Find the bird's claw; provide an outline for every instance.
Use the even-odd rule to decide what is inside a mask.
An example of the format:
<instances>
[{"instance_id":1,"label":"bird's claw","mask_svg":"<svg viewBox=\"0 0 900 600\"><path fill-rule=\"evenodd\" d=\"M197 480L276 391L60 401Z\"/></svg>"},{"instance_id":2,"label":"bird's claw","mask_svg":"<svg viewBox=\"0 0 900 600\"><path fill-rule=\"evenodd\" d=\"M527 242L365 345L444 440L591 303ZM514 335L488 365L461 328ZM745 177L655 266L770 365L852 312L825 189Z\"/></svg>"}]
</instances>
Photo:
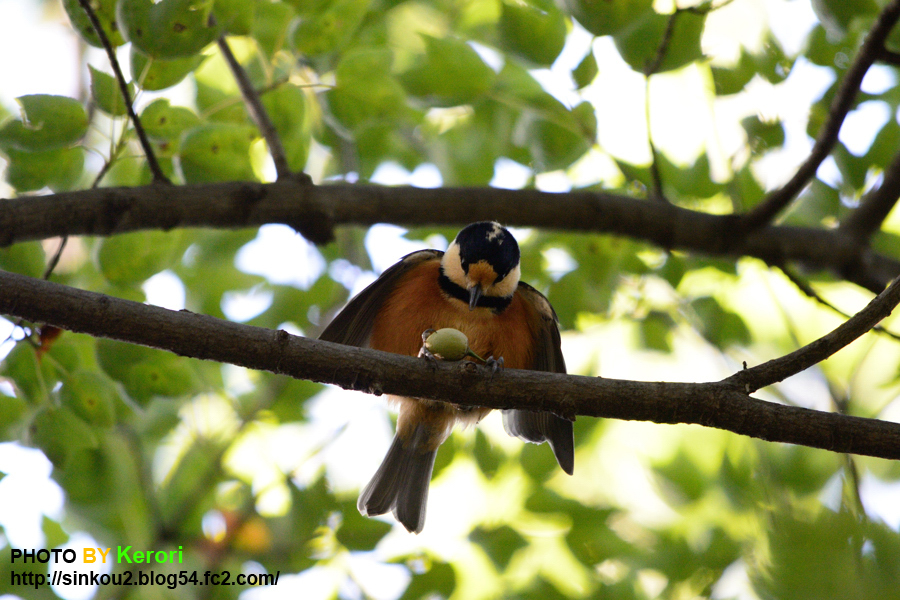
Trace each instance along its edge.
<instances>
[{"instance_id":1,"label":"bird's claw","mask_svg":"<svg viewBox=\"0 0 900 600\"><path fill-rule=\"evenodd\" d=\"M422 334L423 345L420 349L418 357L425 359L431 365L432 369L436 369L438 359L427 347L425 343L428 337L436 331L433 329L427 329Z\"/></svg>"},{"instance_id":2,"label":"bird's claw","mask_svg":"<svg viewBox=\"0 0 900 600\"><path fill-rule=\"evenodd\" d=\"M494 375L503 369L504 365L504 360L502 356L495 359L492 355L485 360L485 365L491 369L491 378L492 380Z\"/></svg>"}]
</instances>

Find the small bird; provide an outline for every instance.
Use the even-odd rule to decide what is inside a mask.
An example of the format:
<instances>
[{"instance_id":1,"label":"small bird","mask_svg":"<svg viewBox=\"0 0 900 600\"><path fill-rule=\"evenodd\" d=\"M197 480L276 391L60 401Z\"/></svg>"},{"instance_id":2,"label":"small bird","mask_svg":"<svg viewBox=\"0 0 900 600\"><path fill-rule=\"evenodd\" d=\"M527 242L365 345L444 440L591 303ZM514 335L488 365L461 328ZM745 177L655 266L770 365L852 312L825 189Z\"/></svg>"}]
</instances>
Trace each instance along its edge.
<instances>
[{"instance_id":1,"label":"small bird","mask_svg":"<svg viewBox=\"0 0 900 600\"><path fill-rule=\"evenodd\" d=\"M520 281L520 251L514 236L500 224L488 221L471 224L462 229L446 251L422 250L408 254L387 270L374 282L353 298L320 335L322 340L413 356L418 356L426 330L452 328L462 331L468 338L471 350L478 355L496 357L507 368L566 373L556 315L546 298L534 288ZM428 490L437 451L456 423L476 424L492 409L467 407L432 400L390 396L400 406L396 435L379 469L359 497L357 507L365 517L392 513L409 532L420 533L424 526ZM572 422L549 412L503 410L503 422L507 433L533 443L548 441L562 470L571 475L574 469L574 447Z\"/></svg>"}]
</instances>

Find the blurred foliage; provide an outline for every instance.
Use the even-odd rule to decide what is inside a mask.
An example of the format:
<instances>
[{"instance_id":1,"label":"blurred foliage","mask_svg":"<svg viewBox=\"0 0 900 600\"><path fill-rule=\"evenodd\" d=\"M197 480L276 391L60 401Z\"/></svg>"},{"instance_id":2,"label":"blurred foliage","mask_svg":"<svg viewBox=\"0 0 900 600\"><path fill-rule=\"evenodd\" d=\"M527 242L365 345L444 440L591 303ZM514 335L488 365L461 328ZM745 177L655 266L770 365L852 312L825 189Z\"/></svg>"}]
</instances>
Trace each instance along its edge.
<instances>
[{"instance_id":1,"label":"blurred foliage","mask_svg":"<svg viewBox=\"0 0 900 600\"><path fill-rule=\"evenodd\" d=\"M184 548L186 570L280 573L279 593L290 574L306 574L296 598L605 598L626 600L700 598L899 598L900 536L860 502L860 481L900 480L898 464L749 440L707 429L578 420L576 477L562 477L548 449L508 440L494 421L450 438L438 455L425 534L416 539L386 520L361 518L355 507L356 487L374 468L359 432L375 425L359 399L322 399L320 386L24 323L4 347L0 375L0 439L38 448L48 457L67 501L61 522L43 519L46 547L62 546L75 531L87 531L103 547ZM811 105L807 133L816 135L847 66L883 1L812 0L816 21L797 51L784 48L755 0L697 3L666 15L667 2L608 0L91 0L103 28L130 63L138 111L164 170L177 183L272 179L265 149L213 40L225 32L278 130L293 169L305 168L317 179L370 179L388 162L408 171L434 164L444 185L487 185L511 162L524 174L520 186L537 186L544 176L564 174L572 185L643 197L654 182L650 163L621 157L597 142L610 118L600 108L603 97L625 93L596 84L610 72L599 53L616 51L633 77L655 66L650 80L700 86L709 110L747 97L751 86L782 86L797 64L815 65L835 82ZM545 292L560 315L571 372L656 380L713 378L795 348L837 325L838 317L801 295L785 278L752 262L689 256L607 236L519 230L524 279ZM187 310L315 335L341 305L360 274L372 269L364 231L348 228L330 246L279 248L280 260L309 275L299 282L247 271L235 259L265 241L263 231L178 230L69 240L53 279L78 287L143 302L163 278L182 290ZM19 97L20 111L0 109L0 145L6 188L14 194L149 183L150 176L104 56L92 52L81 99L37 94ZM677 144L660 143L657 165L666 199L681 206L718 213L751 208L764 197L763 171L790 138L782 117L762 110L741 114L733 124L743 143L723 157L712 144L686 158ZM769 399L875 417L895 415L899 350L893 341L861 341L803 376L802 383L767 389ZM814 180L786 214L785 223L830 227L876 181L898 147L899 87L859 94L892 114L862 154L839 143L828 178ZM31 242L0 249L0 268L40 277L57 245ZM851 311L863 301L857 293L818 274L807 274L830 299ZM100 43L78 0L61 1L70 24L86 45ZM179 588L177 598L236 598L243 586ZM875 238L879 251L900 257L896 218ZM159 589L98 590L97 597L157 598ZM53 599L52 588L24 591L3 576L0 593ZM451 239L447 228L409 231L408 240ZM262 299L252 315L234 316L235 299ZM738 39L730 57L708 42L717 35ZM741 35L745 17L759 29L755 42ZM564 83L547 84L551 65Z\"/></svg>"}]
</instances>

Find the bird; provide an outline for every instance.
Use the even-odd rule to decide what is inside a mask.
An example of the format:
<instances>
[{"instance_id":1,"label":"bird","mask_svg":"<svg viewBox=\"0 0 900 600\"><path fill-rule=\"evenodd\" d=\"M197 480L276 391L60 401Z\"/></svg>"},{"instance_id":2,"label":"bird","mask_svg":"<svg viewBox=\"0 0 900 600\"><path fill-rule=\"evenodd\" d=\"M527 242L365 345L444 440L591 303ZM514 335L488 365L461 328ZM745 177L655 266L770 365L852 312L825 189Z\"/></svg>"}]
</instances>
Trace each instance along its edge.
<instances>
[{"instance_id":1,"label":"bird","mask_svg":"<svg viewBox=\"0 0 900 600\"><path fill-rule=\"evenodd\" d=\"M464 227L445 251L428 249L411 252L383 272L376 280L348 302L319 336L321 340L412 356L419 355L425 330L455 328L467 335L471 349L476 355L492 357L492 364L507 368L566 373L557 316L548 300L537 290L520 279L520 251L516 240L507 228L494 221L481 221ZM438 448L448 437L455 424L468 425L478 423L491 409L465 406L425 399L389 396L399 407L396 434L382 463L359 497L357 508L364 517L391 513L409 532L419 534L424 527L429 485ZM523 410L503 410L503 424L508 434L532 443L548 442L562 470L571 475L574 468L573 422L554 413Z\"/></svg>"}]
</instances>

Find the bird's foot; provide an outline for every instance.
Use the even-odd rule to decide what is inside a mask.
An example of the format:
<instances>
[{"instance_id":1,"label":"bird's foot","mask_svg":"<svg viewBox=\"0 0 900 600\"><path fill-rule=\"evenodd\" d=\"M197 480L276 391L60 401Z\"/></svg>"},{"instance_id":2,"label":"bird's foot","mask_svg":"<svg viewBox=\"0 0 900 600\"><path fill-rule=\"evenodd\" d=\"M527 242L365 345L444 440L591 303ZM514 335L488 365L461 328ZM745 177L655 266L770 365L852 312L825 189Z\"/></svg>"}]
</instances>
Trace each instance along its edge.
<instances>
[{"instance_id":1,"label":"bird's foot","mask_svg":"<svg viewBox=\"0 0 900 600\"><path fill-rule=\"evenodd\" d=\"M491 369L491 379L493 379L494 375L503 369L504 365L504 360L502 356L495 359L492 355L484 361L486 366Z\"/></svg>"},{"instance_id":2,"label":"bird's foot","mask_svg":"<svg viewBox=\"0 0 900 600\"><path fill-rule=\"evenodd\" d=\"M432 367L432 369L436 369L438 359L432 351L428 349L426 342L427 338L432 334L435 333L435 329L427 329L422 334L423 345L420 349L418 356L425 359Z\"/></svg>"}]
</instances>

